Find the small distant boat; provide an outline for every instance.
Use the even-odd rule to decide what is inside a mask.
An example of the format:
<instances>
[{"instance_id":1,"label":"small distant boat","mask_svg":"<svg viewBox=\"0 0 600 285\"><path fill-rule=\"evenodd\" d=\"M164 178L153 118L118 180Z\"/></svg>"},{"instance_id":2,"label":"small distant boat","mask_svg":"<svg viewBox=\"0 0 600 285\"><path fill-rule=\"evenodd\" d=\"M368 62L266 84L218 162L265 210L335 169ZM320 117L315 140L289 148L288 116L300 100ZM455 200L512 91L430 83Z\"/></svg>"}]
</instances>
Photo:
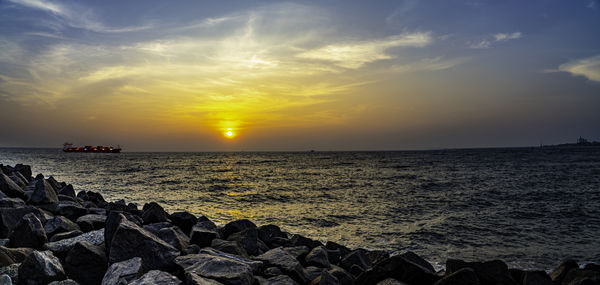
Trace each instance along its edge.
<instances>
[{"instance_id":1,"label":"small distant boat","mask_svg":"<svg viewBox=\"0 0 600 285\"><path fill-rule=\"evenodd\" d=\"M77 147L72 145L74 144L70 143L64 143L63 146L63 151L66 152L74 152L95 153L120 153L121 149L120 146L115 147L109 146L89 146Z\"/></svg>"}]
</instances>

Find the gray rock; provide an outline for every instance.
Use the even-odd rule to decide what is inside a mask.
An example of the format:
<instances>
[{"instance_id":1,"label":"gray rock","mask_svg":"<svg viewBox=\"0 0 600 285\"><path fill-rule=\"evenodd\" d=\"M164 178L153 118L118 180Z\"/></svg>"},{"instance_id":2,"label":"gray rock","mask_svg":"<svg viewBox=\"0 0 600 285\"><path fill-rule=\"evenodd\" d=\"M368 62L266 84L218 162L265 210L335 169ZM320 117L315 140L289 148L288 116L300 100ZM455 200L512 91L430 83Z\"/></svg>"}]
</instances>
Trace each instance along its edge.
<instances>
[{"instance_id":1,"label":"gray rock","mask_svg":"<svg viewBox=\"0 0 600 285\"><path fill-rule=\"evenodd\" d=\"M58 197L59 201L67 201L71 202L80 203L80 201L76 199L78 198L73 198L73 197L60 194L58 194Z\"/></svg>"},{"instance_id":2,"label":"gray rock","mask_svg":"<svg viewBox=\"0 0 600 285\"><path fill-rule=\"evenodd\" d=\"M562 284L574 285L595 284L600 284L600 272L595 271L591 270L587 270L576 268L578 269L573 269L569 271L563 280Z\"/></svg>"},{"instance_id":3,"label":"gray rock","mask_svg":"<svg viewBox=\"0 0 600 285\"><path fill-rule=\"evenodd\" d=\"M163 222L167 222L169 216L163 208L158 204L154 202L146 203L143 207L142 217L144 224L156 223Z\"/></svg>"},{"instance_id":4,"label":"gray rock","mask_svg":"<svg viewBox=\"0 0 600 285\"><path fill-rule=\"evenodd\" d=\"M143 263L144 271L154 270L154 269L170 271L176 265L172 262L180 254L178 250L160 239L151 233L145 230L134 223L122 217L120 222L114 234L110 243L110 248L108 257L109 263L114 263L130 259L134 257L142 257Z\"/></svg>"},{"instance_id":5,"label":"gray rock","mask_svg":"<svg viewBox=\"0 0 600 285\"><path fill-rule=\"evenodd\" d=\"M311 265L322 268L328 268L330 265L326 248L322 246L318 246L320 247L316 247L307 254L304 260L307 265Z\"/></svg>"},{"instance_id":6,"label":"gray rock","mask_svg":"<svg viewBox=\"0 0 600 285\"><path fill-rule=\"evenodd\" d=\"M298 234L294 234L290 239L291 242L293 246L306 246L310 249L309 250L315 247L324 245L321 242L308 238Z\"/></svg>"},{"instance_id":7,"label":"gray rock","mask_svg":"<svg viewBox=\"0 0 600 285\"><path fill-rule=\"evenodd\" d=\"M129 285L178 285L182 283L181 281L174 276L166 272L157 270L152 270L142 276L141 278L129 283Z\"/></svg>"},{"instance_id":8,"label":"gray rock","mask_svg":"<svg viewBox=\"0 0 600 285\"><path fill-rule=\"evenodd\" d=\"M169 217L172 222L172 224L178 226L186 235L190 235L191 230L194 225L198 222L198 218L192 214L188 212L184 211L185 212L176 212L170 215Z\"/></svg>"},{"instance_id":9,"label":"gray rock","mask_svg":"<svg viewBox=\"0 0 600 285\"><path fill-rule=\"evenodd\" d=\"M103 229L105 226L107 216L103 215L92 214L88 214L80 217L76 220L77 225L80 227L83 232L87 232L95 230Z\"/></svg>"},{"instance_id":10,"label":"gray rock","mask_svg":"<svg viewBox=\"0 0 600 285\"><path fill-rule=\"evenodd\" d=\"M213 230L203 228L195 226L192 229L190 237L190 243L198 245L199 247L203 247L210 246L212 242L216 237L217 239L217 232Z\"/></svg>"},{"instance_id":11,"label":"gray rock","mask_svg":"<svg viewBox=\"0 0 600 285\"><path fill-rule=\"evenodd\" d=\"M506 264L500 260L496 260L484 262L465 262L461 260L448 259L446 263L446 274L448 275L454 273L460 269L469 267L473 269L479 280L483 284L510 285L515 285L517 284L513 279Z\"/></svg>"},{"instance_id":12,"label":"gray rock","mask_svg":"<svg viewBox=\"0 0 600 285\"><path fill-rule=\"evenodd\" d=\"M34 213L39 220L43 223L47 221L46 217L41 210L35 207L31 206L27 206L19 208L0 208L0 238L6 238L13 229L20 221L22 217L29 213Z\"/></svg>"},{"instance_id":13,"label":"gray rock","mask_svg":"<svg viewBox=\"0 0 600 285\"><path fill-rule=\"evenodd\" d=\"M9 197L14 198L26 199L26 196L24 190L16 183L10 178L6 175L2 173L0 173L0 191Z\"/></svg>"},{"instance_id":14,"label":"gray rock","mask_svg":"<svg viewBox=\"0 0 600 285\"><path fill-rule=\"evenodd\" d=\"M356 284L374 284L388 278L391 278L411 284L432 285L440 279L434 272L399 255L397 255L384 260L374 266L370 269L358 276L356 280Z\"/></svg>"},{"instance_id":15,"label":"gray rock","mask_svg":"<svg viewBox=\"0 0 600 285\"><path fill-rule=\"evenodd\" d=\"M551 279L557 284L561 284L563 279L564 279L568 272L573 269L579 268L579 266L576 261L572 260L567 260L563 262L550 274Z\"/></svg>"},{"instance_id":16,"label":"gray rock","mask_svg":"<svg viewBox=\"0 0 600 285\"><path fill-rule=\"evenodd\" d=\"M402 253L400 256L407 260L408 260L425 268L432 272L436 272L433 266L427 261L422 258L413 252L409 251L408 252Z\"/></svg>"},{"instance_id":17,"label":"gray rock","mask_svg":"<svg viewBox=\"0 0 600 285\"><path fill-rule=\"evenodd\" d=\"M323 270L322 274L315 279L310 282L311 285L336 285L340 284L339 280L334 276L328 272Z\"/></svg>"},{"instance_id":18,"label":"gray rock","mask_svg":"<svg viewBox=\"0 0 600 285\"><path fill-rule=\"evenodd\" d=\"M189 272L185 274L186 281L186 285L219 285L224 284L215 280L202 277L196 274Z\"/></svg>"},{"instance_id":19,"label":"gray rock","mask_svg":"<svg viewBox=\"0 0 600 285\"><path fill-rule=\"evenodd\" d=\"M470 268L463 268L446 276L434 284L436 285L482 285L478 278L474 270Z\"/></svg>"},{"instance_id":20,"label":"gray rock","mask_svg":"<svg viewBox=\"0 0 600 285\"><path fill-rule=\"evenodd\" d=\"M157 236L161 230L165 228L170 228L174 226L170 223L166 222L160 222L158 223L154 223L143 225L143 228L148 231Z\"/></svg>"},{"instance_id":21,"label":"gray rock","mask_svg":"<svg viewBox=\"0 0 600 285\"><path fill-rule=\"evenodd\" d=\"M1 267L0 268L0 274L5 274L9 276L12 280L18 280L18 274L19 266L22 264L18 263L14 263L16 264L11 264L7 266Z\"/></svg>"},{"instance_id":22,"label":"gray rock","mask_svg":"<svg viewBox=\"0 0 600 285\"><path fill-rule=\"evenodd\" d=\"M258 232L256 228L249 228L242 231L233 233L228 236L227 240L232 241L237 241L244 249L247 253L254 256L259 254L258 237Z\"/></svg>"},{"instance_id":23,"label":"gray rock","mask_svg":"<svg viewBox=\"0 0 600 285\"><path fill-rule=\"evenodd\" d=\"M281 275L285 275L284 274L278 267L269 267L265 269L264 269L262 273L263 273L262 275L266 277L272 277Z\"/></svg>"},{"instance_id":24,"label":"gray rock","mask_svg":"<svg viewBox=\"0 0 600 285\"><path fill-rule=\"evenodd\" d=\"M65 259L64 268L68 276L82 284L100 284L108 267L103 245L96 245L86 242L77 242L68 253Z\"/></svg>"},{"instance_id":25,"label":"gray rock","mask_svg":"<svg viewBox=\"0 0 600 285\"><path fill-rule=\"evenodd\" d=\"M58 281L54 281L48 284L49 285L80 285L80 283L79 283L74 280L70 279L65 279L67 280Z\"/></svg>"},{"instance_id":26,"label":"gray rock","mask_svg":"<svg viewBox=\"0 0 600 285\"><path fill-rule=\"evenodd\" d=\"M340 263L341 267L348 271L352 272L352 266L356 265L363 272L372 267L372 264L368 256L365 251L361 250L354 250L344 257L342 259Z\"/></svg>"},{"instance_id":27,"label":"gray rock","mask_svg":"<svg viewBox=\"0 0 600 285\"><path fill-rule=\"evenodd\" d=\"M308 282L307 274L304 268L300 265L299 261L287 252L281 248L276 248L268 251L254 258L257 260L265 262L267 266L276 266L282 270L286 275L288 275L298 282L303 284Z\"/></svg>"},{"instance_id":28,"label":"gray rock","mask_svg":"<svg viewBox=\"0 0 600 285\"><path fill-rule=\"evenodd\" d=\"M200 253L202 254L196 254L177 257L175 261L185 272L186 274L190 273L207 278L216 280L224 284L249 285L253 283L253 277L252 268L248 265L244 263L227 257L206 254Z\"/></svg>"},{"instance_id":29,"label":"gray rock","mask_svg":"<svg viewBox=\"0 0 600 285\"><path fill-rule=\"evenodd\" d=\"M57 216L47 221L44 225L44 229L48 237L50 237L58 233L70 232L73 231L80 230L79 226L70 220L63 216Z\"/></svg>"},{"instance_id":30,"label":"gray rock","mask_svg":"<svg viewBox=\"0 0 600 285\"><path fill-rule=\"evenodd\" d=\"M548 274L544 271L526 271L523 276L522 280L516 280L519 284L526 285L551 285L553 284L552 280ZM518 282L521 281L520 283Z\"/></svg>"},{"instance_id":31,"label":"gray rock","mask_svg":"<svg viewBox=\"0 0 600 285\"><path fill-rule=\"evenodd\" d=\"M16 198L2 197L4 198L0 198L0 208L16 208L23 207L25 206L25 202L21 199L20 198Z\"/></svg>"},{"instance_id":32,"label":"gray rock","mask_svg":"<svg viewBox=\"0 0 600 285\"><path fill-rule=\"evenodd\" d=\"M189 246L189 242L190 238L177 227L171 227L167 228L164 228L159 231L157 236L162 240L177 249L178 249L183 255Z\"/></svg>"},{"instance_id":33,"label":"gray rock","mask_svg":"<svg viewBox=\"0 0 600 285\"><path fill-rule=\"evenodd\" d=\"M58 195L54 189L47 180L41 179L35 183L35 188L29 200L29 203L36 205L56 203L59 202Z\"/></svg>"},{"instance_id":34,"label":"gray rock","mask_svg":"<svg viewBox=\"0 0 600 285\"><path fill-rule=\"evenodd\" d=\"M104 234L103 230L98 230L96 231L88 232L75 237L64 239L58 241L46 243L43 248L59 253L68 251L78 242L88 242L95 245L101 245L104 241Z\"/></svg>"},{"instance_id":35,"label":"gray rock","mask_svg":"<svg viewBox=\"0 0 600 285\"><path fill-rule=\"evenodd\" d=\"M18 172L27 180L31 180L32 173L31 168L29 165L17 164L16 166L15 164L14 170Z\"/></svg>"},{"instance_id":36,"label":"gray rock","mask_svg":"<svg viewBox=\"0 0 600 285\"><path fill-rule=\"evenodd\" d=\"M0 285L13 285L12 280L10 276L6 274L2 274L1 276L0 274Z\"/></svg>"},{"instance_id":37,"label":"gray rock","mask_svg":"<svg viewBox=\"0 0 600 285\"><path fill-rule=\"evenodd\" d=\"M33 285L36 284L46 284L54 281L58 281L66 279L66 276L63 268L58 258L53 255L51 251L33 251L23 262L19 267L19 284Z\"/></svg>"},{"instance_id":38,"label":"gray rock","mask_svg":"<svg viewBox=\"0 0 600 285\"><path fill-rule=\"evenodd\" d=\"M63 195L74 198L78 198L77 197L74 190L72 185L70 184L67 185L61 188L58 192L59 195Z\"/></svg>"},{"instance_id":39,"label":"gray rock","mask_svg":"<svg viewBox=\"0 0 600 285\"><path fill-rule=\"evenodd\" d=\"M405 283L392 278L388 278L388 279L383 280L377 283L377 285L411 285L406 283Z\"/></svg>"},{"instance_id":40,"label":"gray rock","mask_svg":"<svg viewBox=\"0 0 600 285\"><path fill-rule=\"evenodd\" d=\"M57 181L55 179L53 176L50 176L50 177L45 180L53 187L51 188L55 190L54 191L58 196L58 190L67 185L63 185Z\"/></svg>"},{"instance_id":41,"label":"gray rock","mask_svg":"<svg viewBox=\"0 0 600 285\"><path fill-rule=\"evenodd\" d=\"M309 280L313 280L318 277L324 272L322 271L326 271L326 269L320 268L313 266L307 266L305 269L307 273L307 279Z\"/></svg>"},{"instance_id":42,"label":"gray rock","mask_svg":"<svg viewBox=\"0 0 600 285\"><path fill-rule=\"evenodd\" d=\"M67 201L60 201L56 204L54 212L56 215L60 215L64 216L73 221L75 221L80 217L86 214L87 213L87 209L85 208L77 202Z\"/></svg>"},{"instance_id":43,"label":"gray rock","mask_svg":"<svg viewBox=\"0 0 600 285\"><path fill-rule=\"evenodd\" d=\"M299 261L305 259L306 255L312 250L306 246L292 246L290 247L283 247L284 252L285 251Z\"/></svg>"},{"instance_id":44,"label":"gray rock","mask_svg":"<svg viewBox=\"0 0 600 285\"><path fill-rule=\"evenodd\" d=\"M22 189L25 189L29 182L21 173L17 172L15 172L6 175Z\"/></svg>"},{"instance_id":45,"label":"gray rock","mask_svg":"<svg viewBox=\"0 0 600 285\"><path fill-rule=\"evenodd\" d=\"M47 237L41 222L34 213L27 213L16 226L11 233L9 237L9 243L10 247L26 247L38 249L41 249L47 241Z\"/></svg>"},{"instance_id":46,"label":"gray rock","mask_svg":"<svg viewBox=\"0 0 600 285\"><path fill-rule=\"evenodd\" d=\"M9 248L2 246L0 248L0 266L7 266L11 264L23 262L27 256L33 252L33 249L29 248Z\"/></svg>"},{"instance_id":47,"label":"gray rock","mask_svg":"<svg viewBox=\"0 0 600 285\"><path fill-rule=\"evenodd\" d=\"M299 284L290 277L286 275L278 275L280 276L275 276L267 279L266 282L266 284L271 285L297 285Z\"/></svg>"},{"instance_id":48,"label":"gray rock","mask_svg":"<svg viewBox=\"0 0 600 285\"><path fill-rule=\"evenodd\" d=\"M52 242L54 242L70 238L78 236L83 234L83 232L79 230L76 230L68 232L54 234L50 239L49 241Z\"/></svg>"},{"instance_id":49,"label":"gray rock","mask_svg":"<svg viewBox=\"0 0 600 285\"><path fill-rule=\"evenodd\" d=\"M226 240L231 234L243 231L244 230L252 228L256 228L256 225L250 221L246 219L240 219L242 220L237 220L229 223L225 225L223 229L221 230L221 234Z\"/></svg>"},{"instance_id":50,"label":"gray rock","mask_svg":"<svg viewBox=\"0 0 600 285\"><path fill-rule=\"evenodd\" d=\"M211 244L211 247L215 249L223 252L232 254L237 255L243 257L248 257L248 255L244 248L243 249L237 241L227 241L219 239L214 239Z\"/></svg>"},{"instance_id":51,"label":"gray rock","mask_svg":"<svg viewBox=\"0 0 600 285\"><path fill-rule=\"evenodd\" d=\"M340 284L347 284L351 285L354 284L354 279L350 274L340 267L336 266L332 266L332 268L328 270L328 272L339 280Z\"/></svg>"},{"instance_id":52,"label":"gray rock","mask_svg":"<svg viewBox=\"0 0 600 285\"><path fill-rule=\"evenodd\" d=\"M264 266L263 262L254 260L247 259L241 256L231 254L219 251L212 248L203 248L197 253L200 254L206 254L216 256L223 257L234 260L238 262L244 263L252 268L253 272L257 272L261 271Z\"/></svg>"},{"instance_id":53,"label":"gray rock","mask_svg":"<svg viewBox=\"0 0 600 285\"><path fill-rule=\"evenodd\" d=\"M134 258L127 260L115 263L110 266L106 272L102 280L101 285L123 285L127 284L132 281L137 279L142 276L143 271L142 264L142 259L139 257L134 257Z\"/></svg>"}]
</instances>

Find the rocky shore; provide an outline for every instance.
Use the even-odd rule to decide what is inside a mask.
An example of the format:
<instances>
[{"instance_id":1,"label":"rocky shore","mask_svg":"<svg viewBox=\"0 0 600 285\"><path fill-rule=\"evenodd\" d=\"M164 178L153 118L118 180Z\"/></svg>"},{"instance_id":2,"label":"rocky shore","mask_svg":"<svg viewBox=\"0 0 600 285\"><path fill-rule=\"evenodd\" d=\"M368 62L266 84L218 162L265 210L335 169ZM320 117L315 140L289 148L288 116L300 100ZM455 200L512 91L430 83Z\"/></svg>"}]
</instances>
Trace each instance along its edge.
<instances>
[{"instance_id":1,"label":"rocky shore","mask_svg":"<svg viewBox=\"0 0 600 285\"><path fill-rule=\"evenodd\" d=\"M284 232L276 225L256 225L248 220L237 220L220 227L204 216L195 216L187 212L168 213L157 203L147 203L140 210L137 205L120 200L107 202L99 192L77 191L70 185L39 174L34 177L28 165L5 166L0 164L0 284L221 284L384 284L441 285L500 284L523 285L544 284L553 285L600 284L600 265L588 264L582 267L573 260L565 261L552 272L511 269L502 261L472 262L451 259L446 261L446 271L436 272L430 263L411 252L391 256L388 252L349 248L331 241L324 243L296 234Z\"/></svg>"}]
</instances>

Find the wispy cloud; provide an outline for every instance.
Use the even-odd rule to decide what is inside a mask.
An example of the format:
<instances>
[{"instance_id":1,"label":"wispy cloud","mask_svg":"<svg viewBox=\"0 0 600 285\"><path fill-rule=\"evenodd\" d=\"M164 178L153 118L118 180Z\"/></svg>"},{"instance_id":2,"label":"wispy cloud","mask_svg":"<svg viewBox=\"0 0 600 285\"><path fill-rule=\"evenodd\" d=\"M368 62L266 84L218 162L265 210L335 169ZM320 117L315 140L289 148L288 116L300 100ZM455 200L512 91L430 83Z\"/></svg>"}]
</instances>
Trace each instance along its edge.
<instances>
[{"instance_id":1,"label":"wispy cloud","mask_svg":"<svg viewBox=\"0 0 600 285\"><path fill-rule=\"evenodd\" d=\"M474 43L470 43L468 44L469 48L476 49L485 49L490 47L491 46L491 42L488 40L482 40Z\"/></svg>"},{"instance_id":2,"label":"wispy cloud","mask_svg":"<svg viewBox=\"0 0 600 285\"><path fill-rule=\"evenodd\" d=\"M515 32L513 33L500 33L493 35L495 39L495 41L506 41L510 40L517 39L521 38L522 35L521 32Z\"/></svg>"},{"instance_id":3,"label":"wispy cloud","mask_svg":"<svg viewBox=\"0 0 600 285\"><path fill-rule=\"evenodd\" d=\"M422 47L432 43L432 38L430 33L412 33L393 36L382 40L362 41L328 45L323 47L303 52L296 56L303 58L321 60L333 62L337 65L345 68L356 69L367 63L373 62L377 60L395 58L385 51L393 47Z\"/></svg>"},{"instance_id":4,"label":"wispy cloud","mask_svg":"<svg viewBox=\"0 0 600 285\"><path fill-rule=\"evenodd\" d=\"M468 42L467 45L469 48L476 49L486 49L491 47L497 42L506 42L506 41L518 39L522 37L522 33L520 32L515 32L511 33L498 33L480 40Z\"/></svg>"},{"instance_id":5,"label":"wispy cloud","mask_svg":"<svg viewBox=\"0 0 600 285\"><path fill-rule=\"evenodd\" d=\"M587 5L586 7L590 9L595 9L593 10L597 9L597 5L598 6L596 2L597 1L591 0Z\"/></svg>"},{"instance_id":6,"label":"wispy cloud","mask_svg":"<svg viewBox=\"0 0 600 285\"><path fill-rule=\"evenodd\" d=\"M576 76L583 76L589 80L593 81L600 82L600 54L595 56L571 61L564 64L560 65L558 69L559 71L568 72Z\"/></svg>"}]
</instances>

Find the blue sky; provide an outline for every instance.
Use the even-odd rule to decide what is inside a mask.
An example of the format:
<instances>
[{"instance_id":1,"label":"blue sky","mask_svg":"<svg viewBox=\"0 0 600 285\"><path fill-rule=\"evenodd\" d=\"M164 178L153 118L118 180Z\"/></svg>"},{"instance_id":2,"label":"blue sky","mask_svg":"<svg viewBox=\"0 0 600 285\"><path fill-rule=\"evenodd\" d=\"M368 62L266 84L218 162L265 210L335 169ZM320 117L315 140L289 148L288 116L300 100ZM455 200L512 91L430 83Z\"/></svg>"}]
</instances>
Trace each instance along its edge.
<instances>
[{"instance_id":1,"label":"blue sky","mask_svg":"<svg viewBox=\"0 0 600 285\"><path fill-rule=\"evenodd\" d=\"M581 136L600 141L600 31L600 1L353 1L177 1L63 1L13 0L0 2L0 121L0 146L59 146L66 140L81 144L122 144L130 150L201 150L408 149L537 145L572 141ZM233 139L222 136L229 129L236 134Z\"/></svg>"}]
</instances>

